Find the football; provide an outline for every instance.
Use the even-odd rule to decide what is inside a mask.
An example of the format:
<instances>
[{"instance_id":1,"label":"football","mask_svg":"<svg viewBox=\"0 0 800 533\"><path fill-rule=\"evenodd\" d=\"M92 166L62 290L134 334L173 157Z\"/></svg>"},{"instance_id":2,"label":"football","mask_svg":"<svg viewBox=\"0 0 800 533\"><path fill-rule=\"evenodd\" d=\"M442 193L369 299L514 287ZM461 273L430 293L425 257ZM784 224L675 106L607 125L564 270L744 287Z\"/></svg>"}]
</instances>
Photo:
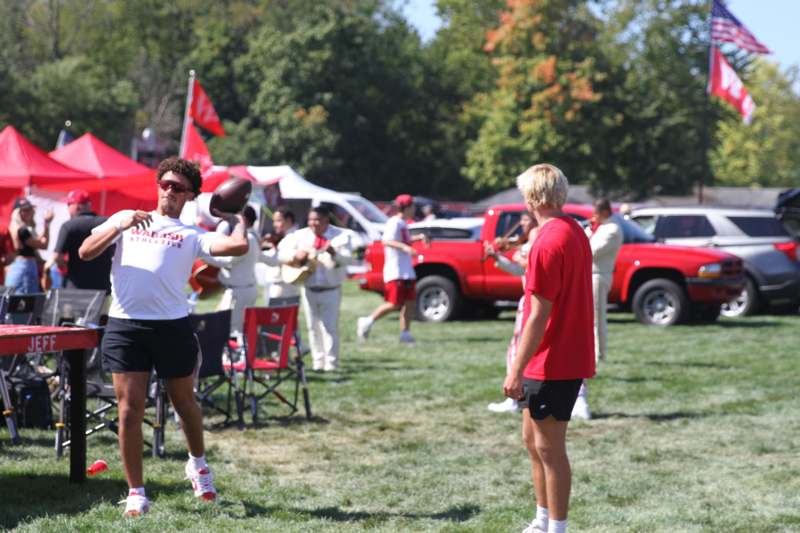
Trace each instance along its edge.
<instances>
[{"instance_id":1,"label":"football","mask_svg":"<svg viewBox=\"0 0 800 533\"><path fill-rule=\"evenodd\" d=\"M220 217L224 214L233 214L238 213L243 209L247 202L252 191L252 182L246 179L238 177L232 177L219 185L215 190L211 197L209 205L209 211L213 216Z\"/></svg>"}]
</instances>

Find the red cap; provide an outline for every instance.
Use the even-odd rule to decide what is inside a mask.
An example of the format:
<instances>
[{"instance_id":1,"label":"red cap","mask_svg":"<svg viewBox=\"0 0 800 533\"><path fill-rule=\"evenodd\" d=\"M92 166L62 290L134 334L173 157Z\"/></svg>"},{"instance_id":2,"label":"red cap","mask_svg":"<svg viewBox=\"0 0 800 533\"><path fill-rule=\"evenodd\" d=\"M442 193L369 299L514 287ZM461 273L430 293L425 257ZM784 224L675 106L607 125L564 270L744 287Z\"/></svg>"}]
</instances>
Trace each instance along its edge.
<instances>
[{"instance_id":1,"label":"red cap","mask_svg":"<svg viewBox=\"0 0 800 533\"><path fill-rule=\"evenodd\" d=\"M69 192L66 198L66 204L81 204L89 202L90 198L89 193L84 190L80 189L74 189Z\"/></svg>"},{"instance_id":2,"label":"red cap","mask_svg":"<svg viewBox=\"0 0 800 533\"><path fill-rule=\"evenodd\" d=\"M397 207L402 209L413 204L413 197L408 194L400 194L395 198L394 202Z\"/></svg>"}]
</instances>

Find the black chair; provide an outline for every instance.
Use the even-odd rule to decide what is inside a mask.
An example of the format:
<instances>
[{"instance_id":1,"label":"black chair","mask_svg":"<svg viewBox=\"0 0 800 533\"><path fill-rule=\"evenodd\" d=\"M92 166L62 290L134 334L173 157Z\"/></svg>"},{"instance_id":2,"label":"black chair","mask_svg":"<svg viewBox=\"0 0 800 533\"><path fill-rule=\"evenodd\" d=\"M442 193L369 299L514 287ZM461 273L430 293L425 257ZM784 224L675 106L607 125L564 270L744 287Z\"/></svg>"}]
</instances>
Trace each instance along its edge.
<instances>
[{"instance_id":1,"label":"black chair","mask_svg":"<svg viewBox=\"0 0 800 533\"><path fill-rule=\"evenodd\" d=\"M4 287L0 294L0 324L31 325L40 323L41 315L45 299L45 293L21 294L13 294L13 288ZM18 354L11 357L0 358L0 398L3 404L3 414L13 442L15 443L19 441L15 411L10 391L11 380L17 376L21 379L29 379L30 369L25 354Z\"/></svg>"},{"instance_id":2,"label":"black chair","mask_svg":"<svg viewBox=\"0 0 800 533\"><path fill-rule=\"evenodd\" d=\"M196 398L202 407L225 416L224 424L228 423L232 417L230 407L232 396L230 376L223 367L223 357L229 353L228 344L230 333L231 310L226 310L210 313L188 315L198 341L201 355L201 363L198 371L195 392ZM225 407L222 409L220 402L213 395L225 384L229 385Z\"/></svg>"}]
</instances>

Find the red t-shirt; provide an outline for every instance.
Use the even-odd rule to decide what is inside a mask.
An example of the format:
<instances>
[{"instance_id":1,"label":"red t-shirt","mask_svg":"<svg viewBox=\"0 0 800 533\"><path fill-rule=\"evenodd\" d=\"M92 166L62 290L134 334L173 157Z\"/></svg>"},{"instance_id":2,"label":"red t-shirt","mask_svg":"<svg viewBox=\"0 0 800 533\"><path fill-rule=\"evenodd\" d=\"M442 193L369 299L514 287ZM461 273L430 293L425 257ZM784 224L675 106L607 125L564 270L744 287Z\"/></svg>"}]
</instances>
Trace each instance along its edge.
<instances>
[{"instance_id":1,"label":"red t-shirt","mask_svg":"<svg viewBox=\"0 0 800 533\"><path fill-rule=\"evenodd\" d=\"M531 312L531 294L536 294L552 302L552 309L540 344L524 370L524 378L540 380L568 380L594 377L595 371L592 277L592 256L588 239L579 225L569 215L552 220L541 227L529 253L526 274L525 295L522 324L526 324Z\"/></svg>"}]
</instances>

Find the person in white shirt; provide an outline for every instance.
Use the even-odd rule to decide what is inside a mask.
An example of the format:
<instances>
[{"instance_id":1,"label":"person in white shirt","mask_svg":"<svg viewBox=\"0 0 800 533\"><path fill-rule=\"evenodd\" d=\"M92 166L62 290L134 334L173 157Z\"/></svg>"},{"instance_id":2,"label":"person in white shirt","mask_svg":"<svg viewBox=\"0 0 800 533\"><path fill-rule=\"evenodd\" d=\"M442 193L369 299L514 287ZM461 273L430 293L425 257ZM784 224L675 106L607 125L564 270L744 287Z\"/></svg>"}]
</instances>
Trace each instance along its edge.
<instances>
[{"instance_id":1,"label":"person in white shirt","mask_svg":"<svg viewBox=\"0 0 800 533\"><path fill-rule=\"evenodd\" d=\"M393 203L397 211L387 222L383 232L384 264L383 268L384 296L385 302L381 304L368 316L357 318L357 335L360 340L367 341L373 323L393 311L400 311L400 342L410 344L415 342L410 333L410 327L415 309L415 284L416 276L412 259L414 251L411 245L414 241L426 240L426 236L422 234L411 237L406 221L412 217L414 212L413 196L406 194L397 195Z\"/></svg>"},{"instance_id":2,"label":"person in white shirt","mask_svg":"<svg viewBox=\"0 0 800 533\"><path fill-rule=\"evenodd\" d=\"M278 255L278 248L282 240L288 235L296 231L295 216L293 212L286 208L278 208L272 214L272 231L262 239L262 251L258 261L266 265L266 273L264 277L267 284L265 291L265 298L267 307L270 301L277 298L291 298L300 296L296 285L284 282L281 273L282 263Z\"/></svg>"},{"instance_id":3,"label":"person in white shirt","mask_svg":"<svg viewBox=\"0 0 800 533\"><path fill-rule=\"evenodd\" d=\"M198 364L199 347L188 319L188 304L184 290L196 257L244 255L249 249L243 220L237 215L235 228L230 236L208 233L198 227L185 225L178 218L185 203L199 193L202 181L198 167L189 161L173 157L161 162L157 170L158 203L155 211L128 210L120 211L92 230L79 249L79 257L85 261L94 259L112 244L116 244L111 270L112 302L102 348L104 367L112 373L119 414L119 442L122 461L129 487L124 515L136 517L147 512L150 506L144 491L142 464L143 447L142 424L150 375L153 368L166 382L170 399L181 420L189 452L185 473L191 482L195 496L204 501L215 501L217 494L204 454L202 413L194 397L194 372Z\"/></svg>"},{"instance_id":4,"label":"person in white shirt","mask_svg":"<svg viewBox=\"0 0 800 533\"><path fill-rule=\"evenodd\" d=\"M244 311L246 307L254 306L258 297L258 289L256 284L255 267L260 258L260 249L259 240L253 228L256 218L254 208L247 206L241 211L247 228L248 253L241 256L218 257L207 258L206 263L221 268L217 279L226 288L216 310L231 310L231 335L241 340L243 329Z\"/></svg>"},{"instance_id":5,"label":"person in white shirt","mask_svg":"<svg viewBox=\"0 0 800 533\"><path fill-rule=\"evenodd\" d=\"M590 226L586 228L586 233L589 238L592 255L592 283L594 310L594 324L595 356L596 362L605 360L607 348L607 305L608 295L612 282L616 259L623 242L623 233L620 227L611 219L612 211L611 204L607 198L600 198L593 203L593 214ZM573 410L573 416L587 420L591 418L591 413L589 408L586 382L584 381Z\"/></svg>"},{"instance_id":6,"label":"person in white shirt","mask_svg":"<svg viewBox=\"0 0 800 533\"><path fill-rule=\"evenodd\" d=\"M311 208L308 217L308 226L286 236L278 245L278 258L285 265L308 269L302 277L301 298L308 327L309 342L313 360L313 369L317 371L336 371L339 366L339 341L338 328L341 300L341 284L347 277L346 266L355 262L352 252L352 231L330 225L329 211L322 206Z\"/></svg>"}]
</instances>

